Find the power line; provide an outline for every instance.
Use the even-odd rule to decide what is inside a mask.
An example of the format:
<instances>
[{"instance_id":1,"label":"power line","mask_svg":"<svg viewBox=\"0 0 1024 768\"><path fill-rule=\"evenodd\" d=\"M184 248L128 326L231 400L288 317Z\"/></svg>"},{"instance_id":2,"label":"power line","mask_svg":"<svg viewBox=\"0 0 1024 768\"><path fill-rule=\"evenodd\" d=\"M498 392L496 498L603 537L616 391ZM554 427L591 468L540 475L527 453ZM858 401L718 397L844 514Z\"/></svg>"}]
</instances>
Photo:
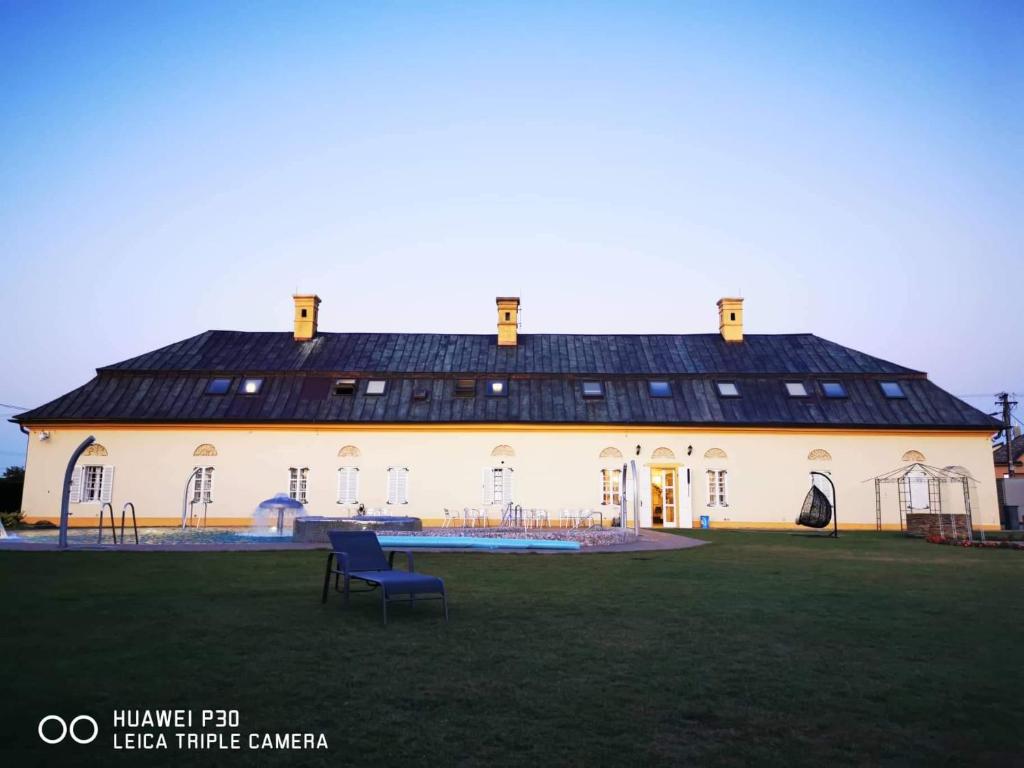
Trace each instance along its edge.
<instances>
[{"instance_id":1,"label":"power line","mask_svg":"<svg viewBox=\"0 0 1024 768\"><path fill-rule=\"evenodd\" d=\"M4 403L0 403L0 407L12 410L28 410L28 408L20 406Z\"/></svg>"}]
</instances>

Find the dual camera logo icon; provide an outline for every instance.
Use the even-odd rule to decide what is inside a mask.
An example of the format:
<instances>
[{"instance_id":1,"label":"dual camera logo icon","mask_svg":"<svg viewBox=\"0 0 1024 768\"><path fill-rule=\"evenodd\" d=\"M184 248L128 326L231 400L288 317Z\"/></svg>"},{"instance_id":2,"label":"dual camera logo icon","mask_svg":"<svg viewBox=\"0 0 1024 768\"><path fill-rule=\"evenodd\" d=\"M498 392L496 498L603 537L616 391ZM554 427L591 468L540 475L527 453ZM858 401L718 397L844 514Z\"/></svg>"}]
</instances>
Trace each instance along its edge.
<instances>
[{"instance_id":1,"label":"dual camera logo icon","mask_svg":"<svg viewBox=\"0 0 1024 768\"><path fill-rule=\"evenodd\" d=\"M44 717L40 720L38 727L38 735L43 742L51 745L61 743L69 736L78 744L89 744L97 738L99 729L95 719L87 715L79 715L68 723L60 716L51 714ZM58 725L46 727L52 721ZM55 731L58 735L54 736Z\"/></svg>"}]
</instances>

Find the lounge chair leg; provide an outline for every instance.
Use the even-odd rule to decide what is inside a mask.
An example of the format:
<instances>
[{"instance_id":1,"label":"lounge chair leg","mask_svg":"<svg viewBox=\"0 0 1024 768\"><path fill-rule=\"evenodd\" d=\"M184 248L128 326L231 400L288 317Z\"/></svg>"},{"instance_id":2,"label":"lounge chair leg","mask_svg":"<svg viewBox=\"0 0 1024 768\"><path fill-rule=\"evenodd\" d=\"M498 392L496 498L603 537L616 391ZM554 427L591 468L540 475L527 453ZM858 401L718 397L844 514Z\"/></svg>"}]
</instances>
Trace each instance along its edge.
<instances>
[{"instance_id":1,"label":"lounge chair leg","mask_svg":"<svg viewBox=\"0 0 1024 768\"><path fill-rule=\"evenodd\" d=\"M326 603L330 581L331 571L331 566L334 555L332 553L328 555L322 595L322 604Z\"/></svg>"},{"instance_id":2,"label":"lounge chair leg","mask_svg":"<svg viewBox=\"0 0 1024 768\"><path fill-rule=\"evenodd\" d=\"M347 574L344 577L344 586L343 593L344 601L346 605L350 602L350 580Z\"/></svg>"},{"instance_id":3,"label":"lounge chair leg","mask_svg":"<svg viewBox=\"0 0 1024 768\"><path fill-rule=\"evenodd\" d=\"M444 615L445 621L448 622L449 618L448 609L448 605L447 601L446 592L442 592L442 596Z\"/></svg>"},{"instance_id":4,"label":"lounge chair leg","mask_svg":"<svg viewBox=\"0 0 1024 768\"><path fill-rule=\"evenodd\" d=\"M381 590L381 597L382 615L383 623L386 627L387 623L387 595L386 590L382 585Z\"/></svg>"}]
</instances>

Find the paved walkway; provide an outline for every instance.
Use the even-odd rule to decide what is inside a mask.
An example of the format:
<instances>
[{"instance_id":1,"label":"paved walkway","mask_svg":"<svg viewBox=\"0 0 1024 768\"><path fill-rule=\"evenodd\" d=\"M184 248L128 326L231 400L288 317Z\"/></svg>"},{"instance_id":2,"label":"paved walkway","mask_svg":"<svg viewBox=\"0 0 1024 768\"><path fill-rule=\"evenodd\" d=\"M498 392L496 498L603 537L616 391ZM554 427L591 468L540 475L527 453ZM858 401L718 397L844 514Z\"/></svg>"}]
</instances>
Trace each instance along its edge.
<instances>
[{"instance_id":1,"label":"paved walkway","mask_svg":"<svg viewBox=\"0 0 1024 768\"><path fill-rule=\"evenodd\" d=\"M710 542L653 530L641 530L639 539L633 542L597 547L583 547L576 551L519 549L479 550L468 550L449 548L415 548L415 551L432 552L474 552L502 554L594 554L680 550L701 546ZM230 552L308 550L327 550L327 543L261 543L160 544L72 546L68 551L173 552ZM14 539L0 539L0 551L58 551L57 542L35 543Z\"/></svg>"}]
</instances>

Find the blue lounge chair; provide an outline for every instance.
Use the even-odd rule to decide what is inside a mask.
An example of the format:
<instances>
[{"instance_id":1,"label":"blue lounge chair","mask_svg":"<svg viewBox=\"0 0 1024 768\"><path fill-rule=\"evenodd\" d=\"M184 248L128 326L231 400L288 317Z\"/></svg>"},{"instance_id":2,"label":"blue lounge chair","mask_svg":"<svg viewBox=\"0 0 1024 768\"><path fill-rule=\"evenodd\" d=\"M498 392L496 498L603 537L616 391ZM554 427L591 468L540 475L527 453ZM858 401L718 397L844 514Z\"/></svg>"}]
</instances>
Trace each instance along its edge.
<instances>
[{"instance_id":1,"label":"blue lounge chair","mask_svg":"<svg viewBox=\"0 0 1024 768\"><path fill-rule=\"evenodd\" d=\"M431 594L441 596L420 599L439 600L443 602L445 620L448 621L448 609L444 582L441 578L413 572L413 554L408 551L403 552L407 559L407 572L393 569L395 551L386 558L374 531L329 531L329 536L333 551L328 556L321 602L326 604L331 576L334 575L334 589L342 592L347 604L351 591L366 592L380 588L383 623L387 625L387 604L397 595L402 595L409 603L413 603L418 595ZM353 579L369 584L369 589L351 590L350 583ZM339 590L339 580L343 580L343 588Z\"/></svg>"}]
</instances>

